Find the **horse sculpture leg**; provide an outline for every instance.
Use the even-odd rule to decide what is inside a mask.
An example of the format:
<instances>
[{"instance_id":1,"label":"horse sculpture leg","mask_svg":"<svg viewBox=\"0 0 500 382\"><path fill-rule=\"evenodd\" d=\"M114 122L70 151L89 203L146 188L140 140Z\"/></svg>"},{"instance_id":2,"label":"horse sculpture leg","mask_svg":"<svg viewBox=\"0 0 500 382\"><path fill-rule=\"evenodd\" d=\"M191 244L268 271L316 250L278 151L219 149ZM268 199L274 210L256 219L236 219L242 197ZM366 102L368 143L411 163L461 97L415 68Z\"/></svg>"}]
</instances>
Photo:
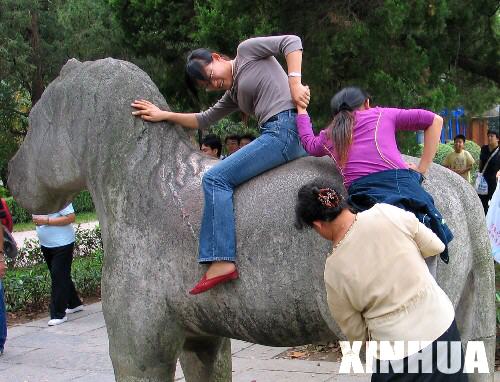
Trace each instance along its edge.
<instances>
[{"instance_id":1,"label":"horse sculpture leg","mask_svg":"<svg viewBox=\"0 0 500 382\"><path fill-rule=\"evenodd\" d=\"M169 333L165 337L165 333L157 333L156 335L150 336L145 333L117 332L116 329L109 335L110 341L110 355L114 370L116 382L174 382L177 360L182 348L183 338L182 334Z\"/></svg>"},{"instance_id":2,"label":"horse sculpture leg","mask_svg":"<svg viewBox=\"0 0 500 382\"><path fill-rule=\"evenodd\" d=\"M115 279L110 276L111 272L103 273L102 285L103 311L109 338L109 352L117 382L173 382L175 374L177 360L182 350L185 338L185 332L176 319L175 314L171 313L166 306L155 303L159 298L153 294L152 290L145 292L132 288L127 288L127 285L132 285L133 281L128 280L124 277Z\"/></svg>"},{"instance_id":3,"label":"horse sculpture leg","mask_svg":"<svg viewBox=\"0 0 500 382\"><path fill-rule=\"evenodd\" d=\"M195 338L186 340L180 359L186 382L230 382L232 378L231 349L230 339L221 337L206 337L202 338Z\"/></svg>"}]
</instances>

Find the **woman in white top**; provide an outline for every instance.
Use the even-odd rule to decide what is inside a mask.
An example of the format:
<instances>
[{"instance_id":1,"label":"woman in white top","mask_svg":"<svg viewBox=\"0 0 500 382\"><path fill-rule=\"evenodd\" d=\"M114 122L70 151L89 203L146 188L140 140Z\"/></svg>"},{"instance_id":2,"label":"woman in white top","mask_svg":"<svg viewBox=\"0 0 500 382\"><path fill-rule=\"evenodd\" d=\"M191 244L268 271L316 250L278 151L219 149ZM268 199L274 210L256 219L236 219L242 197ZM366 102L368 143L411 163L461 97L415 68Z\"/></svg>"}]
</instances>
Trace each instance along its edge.
<instances>
[{"instance_id":1,"label":"woman in white top","mask_svg":"<svg viewBox=\"0 0 500 382\"><path fill-rule=\"evenodd\" d=\"M32 219L35 224L43 255L49 269L51 277L51 290L50 313L51 318L48 322L49 326L59 325L67 321L66 313L72 313L83 310L82 302L79 298L73 282L71 278L71 268L75 239L75 233L72 224L75 220L75 213L71 203L61 211L47 215L33 215Z\"/></svg>"},{"instance_id":2,"label":"woman in white top","mask_svg":"<svg viewBox=\"0 0 500 382\"><path fill-rule=\"evenodd\" d=\"M299 190L296 208L297 228L311 227L324 238L333 242L333 250L326 262L324 274L328 305L333 317L349 341L404 341L405 350L400 362L404 365L403 371L394 369L394 364L388 373L378 372L388 366L387 358L380 352L376 352L377 366L371 381L407 380L412 381L466 381L467 377L463 372L463 356L452 303L429 272L423 257L434 256L442 252L444 245L434 233L417 219L414 214L388 204L377 204L370 209L356 214L351 211L344 197L329 180L317 179L305 185ZM423 373L415 359L419 357L418 352L433 354L431 374ZM437 341L459 342L455 352L437 351ZM450 356L460 368L453 373L443 373ZM429 341L429 345L417 341Z\"/></svg>"}]
</instances>

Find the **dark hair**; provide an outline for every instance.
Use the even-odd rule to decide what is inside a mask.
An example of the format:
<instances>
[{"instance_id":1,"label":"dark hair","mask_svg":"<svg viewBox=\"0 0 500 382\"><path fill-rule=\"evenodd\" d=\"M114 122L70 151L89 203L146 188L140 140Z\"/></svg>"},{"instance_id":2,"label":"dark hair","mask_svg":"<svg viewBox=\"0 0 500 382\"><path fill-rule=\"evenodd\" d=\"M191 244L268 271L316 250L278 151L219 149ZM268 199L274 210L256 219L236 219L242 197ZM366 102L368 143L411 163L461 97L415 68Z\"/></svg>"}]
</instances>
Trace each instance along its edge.
<instances>
[{"instance_id":1,"label":"dark hair","mask_svg":"<svg viewBox=\"0 0 500 382\"><path fill-rule=\"evenodd\" d=\"M188 88L195 97L198 98L198 81L208 81L204 68L213 61L212 52L209 50L204 48L200 48L190 52L187 58L186 66L185 71L185 81Z\"/></svg>"},{"instance_id":2,"label":"dark hair","mask_svg":"<svg viewBox=\"0 0 500 382\"><path fill-rule=\"evenodd\" d=\"M497 131L496 130L492 130L490 129L487 131L487 135L494 134L497 138L498 140L499 136L499 135Z\"/></svg>"},{"instance_id":3,"label":"dark hair","mask_svg":"<svg viewBox=\"0 0 500 382\"><path fill-rule=\"evenodd\" d=\"M332 221L336 219L343 210L350 207L345 197L339 190L337 186L331 181L320 178L316 179L302 186L299 190L297 196L297 200L295 210L296 216L296 220L295 224L296 228L301 229L305 226L313 227L313 221Z\"/></svg>"},{"instance_id":4,"label":"dark hair","mask_svg":"<svg viewBox=\"0 0 500 382\"><path fill-rule=\"evenodd\" d=\"M354 123L354 118L353 111L360 107L370 97L366 92L358 87L346 87L333 96L330 103L332 112L333 120L327 128L327 134L329 138L333 143L336 151L339 157L339 161L341 165L345 164L349 149L352 143L352 139Z\"/></svg>"},{"instance_id":5,"label":"dark hair","mask_svg":"<svg viewBox=\"0 0 500 382\"><path fill-rule=\"evenodd\" d=\"M454 141L458 140L456 139L461 139L465 144L466 140L466 137L462 134L458 134L454 137Z\"/></svg>"},{"instance_id":6,"label":"dark hair","mask_svg":"<svg viewBox=\"0 0 500 382\"><path fill-rule=\"evenodd\" d=\"M217 135L213 134L208 134L210 135L205 136L201 142L201 145L204 145L209 147L212 149L217 149L217 157L220 157L222 150L222 145L221 140Z\"/></svg>"},{"instance_id":7,"label":"dark hair","mask_svg":"<svg viewBox=\"0 0 500 382\"><path fill-rule=\"evenodd\" d=\"M256 138L255 137L253 134L249 133L245 134L244 134L240 136L240 143L242 139L247 139L251 141L252 141Z\"/></svg>"},{"instance_id":8,"label":"dark hair","mask_svg":"<svg viewBox=\"0 0 500 382\"><path fill-rule=\"evenodd\" d=\"M231 134L231 135L226 136L224 142L226 145L228 140L236 140L238 143L239 144L241 137L239 135L235 134Z\"/></svg>"}]
</instances>

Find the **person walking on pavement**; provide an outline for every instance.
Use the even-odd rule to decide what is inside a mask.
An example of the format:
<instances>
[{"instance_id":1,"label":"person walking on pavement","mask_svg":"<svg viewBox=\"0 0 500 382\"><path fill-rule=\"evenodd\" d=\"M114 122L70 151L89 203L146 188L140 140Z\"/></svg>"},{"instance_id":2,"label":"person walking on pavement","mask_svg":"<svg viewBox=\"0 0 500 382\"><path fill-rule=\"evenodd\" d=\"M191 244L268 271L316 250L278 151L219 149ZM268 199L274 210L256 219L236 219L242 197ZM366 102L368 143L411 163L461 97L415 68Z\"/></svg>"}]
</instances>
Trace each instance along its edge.
<instances>
[{"instance_id":1,"label":"person walking on pavement","mask_svg":"<svg viewBox=\"0 0 500 382\"><path fill-rule=\"evenodd\" d=\"M67 321L66 313L72 313L83 310L82 302L79 298L73 282L71 278L71 268L75 239L75 232L72 224L75 220L75 213L71 203L61 211L47 215L33 215L32 219L36 226L37 234L39 238L42 252L49 269L51 277L51 293L49 326L59 325Z\"/></svg>"}]
</instances>

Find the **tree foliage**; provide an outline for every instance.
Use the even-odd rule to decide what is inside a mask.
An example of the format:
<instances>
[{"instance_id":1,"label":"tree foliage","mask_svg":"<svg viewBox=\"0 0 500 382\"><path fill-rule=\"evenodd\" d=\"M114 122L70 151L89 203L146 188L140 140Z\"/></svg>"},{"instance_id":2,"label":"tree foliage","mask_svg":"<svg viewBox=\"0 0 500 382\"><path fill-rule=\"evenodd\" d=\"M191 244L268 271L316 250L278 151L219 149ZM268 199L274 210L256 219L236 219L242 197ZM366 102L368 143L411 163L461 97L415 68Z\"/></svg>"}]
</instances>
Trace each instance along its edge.
<instances>
[{"instance_id":1,"label":"tree foliage","mask_svg":"<svg viewBox=\"0 0 500 382\"><path fill-rule=\"evenodd\" d=\"M1 0L0 7L0 174L5 181L5 165L26 132L27 115L31 107L39 98L47 84L55 78L63 64L71 57L86 60L110 56L127 59L137 64L149 74L174 109L186 111L206 108L217 99L218 94L204 94L200 103L195 103L183 84L185 57L190 50L202 46L234 56L239 42L254 35L295 34L302 38L304 48L303 67L303 82L311 86L312 96L310 111L316 126L323 126L330 117L329 102L331 96L343 86L355 84L366 88L373 97L373 104L407 107L424 107L437 111L463 105L468 113L475 115L490 108L500 97L499 51L500 17L498 1L494 0L375 0L289 1L183 0Z\"/></svg>"},{"instance_id":2,"label":"tree foliage","mask_svg":"<svg viewBox=\"0 0 500 382\"><path fill-rule=\"evenodd\" d=\"M294 33L301 37L304 45L303 81L311 86L313 98L311 106L312 113L321 123L329 119L329 101L334 92L349 84L356 84L368 88L376 103L406 107L426 107L437 111L444 107L464 105L471 113L489 109L499 96L498 84L500 80L498 66L499 26L498 2L490 0L467 2L456 0L375 0L368 3L360 0L310 1L305 4L296 0L271 2L260 0L252 1L212 0L190 3L163 0L142 2L122 0L111 0L130 39L136 41L137 55L160 57L165 80L160 86L168 98L173 97L178 104L184 104L190 99L181 83L184 58L189 49L204 46L234 56L239 41L257 35Z\"/></svg>"},{"instance_id":3,"label":"tree foliage","mask_svg":"<svg viewBox=\"0 0 500 382\"><path fill-rule=\"evenodd\" d=\"M6 179L6 164L15 152L26 133L28 115L31 108L38 100L46 87L58 74L61 68L68 59L74 57L84 61L111 56L127 58L128 47L124 39L124 35L106 0L1 0L0 5L0 176L4 184Z\"/></svg>"}]
</instances>

